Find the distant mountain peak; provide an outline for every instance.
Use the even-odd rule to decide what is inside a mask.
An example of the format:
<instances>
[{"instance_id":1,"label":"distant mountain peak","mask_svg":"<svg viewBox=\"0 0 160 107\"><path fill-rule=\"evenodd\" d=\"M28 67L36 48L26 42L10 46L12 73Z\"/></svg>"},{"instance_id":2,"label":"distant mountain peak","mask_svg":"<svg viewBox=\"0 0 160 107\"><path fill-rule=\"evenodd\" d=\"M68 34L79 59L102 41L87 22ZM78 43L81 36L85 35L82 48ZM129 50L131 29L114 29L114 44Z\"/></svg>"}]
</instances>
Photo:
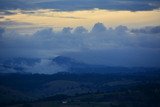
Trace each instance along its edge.
<instances>
[{"instance_id":1,"label":"distant mountain peak","mask_svg":"<svg viewBox=\"0 0 160 107\"><path fill-rule=\"evenodd\" d=\"M82 64L82 63L72 58L63 56L58 56L56 57L52 60L52 61L59 65L75 65Z\"/></svg>"}]
</instances>

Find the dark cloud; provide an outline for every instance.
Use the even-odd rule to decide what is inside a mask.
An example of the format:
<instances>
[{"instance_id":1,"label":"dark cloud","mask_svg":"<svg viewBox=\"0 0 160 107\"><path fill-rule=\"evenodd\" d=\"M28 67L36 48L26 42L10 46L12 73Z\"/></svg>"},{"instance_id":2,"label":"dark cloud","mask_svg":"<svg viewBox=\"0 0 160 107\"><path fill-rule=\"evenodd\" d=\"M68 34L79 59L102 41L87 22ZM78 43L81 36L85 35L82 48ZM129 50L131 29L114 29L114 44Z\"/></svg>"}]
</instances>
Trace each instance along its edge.
<instances>
[{"instance_id":1,"label":"dark cloud","mask_svg":"<svg viewBox=\"0 0 160 107\"><path fill-rule=\"evenodd\" d=\"M39 9L54 9L62 11L67 11L84 10L93 9L95 8L111 10L122 10L137 11L141 11L157 9L160 7L160 1L158 0L47 0L43 1L27 0L28 1L22 0L11 0L13 1L7 0L1 0L0 3L0 9Z\"/></svg>"},{"instance_id":2,"label":"dark cloud","mask_svg":"<svg viewBox=\"0 0 160 107\"><path fill-rule=\"evenodd\" d=\"M62 31L56 32L50 28L42 29L31 35L22 35L16 32L10 32L4 31L4 29L0 30L2 35L0 42L0 58L9 57L30 57L49 58L54 56L63 54L64 55L70 53L69 56L75 56L75 58L81 58L87 62L91 63L89 62L109 65L113 65L142 66L160 66L160 55L159 57L160 51L160 33L157 31L158 27L150 27L150 29L155 29L157 30L152 30L148 33L131 32L127 27L123 26L119 26L114 29L110 28L106 28L102 23L96 23L91 31L87 31L84 27L81 26L74 29L67 27L63 28ZM142 29L145 29L148 31L148 27Z\"/></svg>"},{"instance_id":3,"label":"dark cloud","mask_svg":"<svg viewBox=\"0 0 160 107\"><path fill-rule=\"evenodd\" d=\"M65 11L82 10L92 9L97 8L101 9L114 10L123 10L138 11L149 10L158 9L160 6L160 2L157 0L152 0L154 1L148 0L140 0L142 1L134 0L113 0L115 1L111 0L66 0L68 1L64 0L57 0L55 1L51 1L34 4L38 7L45 8L52 8Z\"/></svg>"},{"instance_id":4,"label":"dark cloud","mask_svg":"<svg viewBox=\"0 0 160 107\"><path fill-rule=\"evenodd\" d=\"M33 4L25 1L17 0L0 0L0 9L4 9L2 10L7 9L5 10L14 9L30 9L34 7L32 6Z\"/></svg>"}]
</instances>

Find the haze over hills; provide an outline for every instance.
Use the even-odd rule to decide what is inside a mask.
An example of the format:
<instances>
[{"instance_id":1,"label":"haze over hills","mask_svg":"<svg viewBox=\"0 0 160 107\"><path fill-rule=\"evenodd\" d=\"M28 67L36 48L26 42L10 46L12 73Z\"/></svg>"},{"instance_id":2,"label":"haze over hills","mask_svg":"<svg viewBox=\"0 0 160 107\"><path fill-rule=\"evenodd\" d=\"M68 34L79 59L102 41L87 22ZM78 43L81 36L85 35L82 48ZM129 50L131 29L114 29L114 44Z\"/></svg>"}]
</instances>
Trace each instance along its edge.
<instances>
[{"instance_id":1,"label":"haze over hills","mask_svg":"<svg viewBox=\"0 0 160 107\"><path fill-rule=\"evenodd\" d=\"M143 72L153 70L153 71L157 70L156 71L160 70L160 68L156 67L129 67L117 66L113 66L99 65L87 64L83 62L81 62L69 57L59 56L56 57L52 59L48 59L32 58L14 58L2 60L1 61L0 67L1 71L0 72L3 73L32 73L49 74L53 74L58 72L62 72L79 73L102 73L100 74L107 73L114 73L121 72L125 73L132 72Z\"/></svg>"},{"instance_id":2,"label":"haze over hills","mask_svg":"<svg viewBox=\"0 0 160 107\"><path fill-rule=\"evenodd\" d=\"M29 58L17 58L5 60L1 60L0 87L0 95L1 105L14 105L17 103L22 103L22 106L26 102L35 105L43 103L47 103L47 105L52 101L56 104L61 105L61 101L65 100L72 101L76 104L79 102L84 103L87 101L91 101L101 104L100 102L109 101L110 97L110 103L114 105L116 100L118 105L119 105L121 101L121 97L125 99L129 97L129 101L138 105L137 101L139 100L138 97L145 97L150 100L154 100L156 99L151 99L151 96L147 96L153 91L153 96L159 92L154 90L159 90L159 86L160 82L159 78L160 76L160 68L142 67L121 67L101 65L93 65L78 61L69 57L59 56L51 59ZM145 99L143 102L142 100L140 104L143 107L148 100ZM143 88L148 88L147 94L145 96L144 93ZM117 92L121 93L120 98L116 98ZM135 103L130 99L137 99ZM124 93L129 92L130 90L130 95ZM125 105L129 103L124 101ZM157 105L160 103L156 102L154 103ZM110 107L107 102L106 106ZM159 98L157 95L156 100ZM135 93L138 96L134 96ZM94 96L91 100L91 96Z\"/></svg>"}]
</instances>

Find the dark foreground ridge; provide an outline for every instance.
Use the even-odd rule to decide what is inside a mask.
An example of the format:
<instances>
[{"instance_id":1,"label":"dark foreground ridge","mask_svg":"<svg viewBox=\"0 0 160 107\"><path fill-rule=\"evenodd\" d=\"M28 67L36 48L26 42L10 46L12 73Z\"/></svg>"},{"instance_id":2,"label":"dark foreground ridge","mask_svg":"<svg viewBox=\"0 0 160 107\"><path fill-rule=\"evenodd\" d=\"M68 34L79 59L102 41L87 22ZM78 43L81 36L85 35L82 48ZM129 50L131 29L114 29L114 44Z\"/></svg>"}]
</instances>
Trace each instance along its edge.
<instances>
[{"instance_id":1,"label":"dark foreground ridge","mask_svg":"<svg viewBox=\"0 0 160 107\"><path fill-rule=\"evenodd\" d=\"M64 72L58 73L52 75L38 74L22 74L16 73L0 74L0 101L1 107L7 106L8 107L66 107L159 107L160 105L159 100L160 102L160 72L152 70L150 71L136 72L132 72L122 73L124 72L110 73L112 72L102 74L96 73L68 73Z\"/></svg>"}]
</instances>

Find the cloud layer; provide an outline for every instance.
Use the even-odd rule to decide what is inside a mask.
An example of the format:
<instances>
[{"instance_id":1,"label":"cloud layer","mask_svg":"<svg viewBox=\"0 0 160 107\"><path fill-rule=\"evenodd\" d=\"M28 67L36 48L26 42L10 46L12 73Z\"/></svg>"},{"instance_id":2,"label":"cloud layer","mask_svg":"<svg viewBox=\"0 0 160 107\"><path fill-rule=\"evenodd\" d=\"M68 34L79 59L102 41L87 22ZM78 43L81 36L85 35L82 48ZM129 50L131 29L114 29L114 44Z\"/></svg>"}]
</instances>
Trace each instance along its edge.
<instances>
[{"instance_id":1,"label":"cloud layer","mask_svg":"<svg viewBox=\"0 0 160 107\"><path fill-rule=\"evenodd\" d=\"M11 0L13 1L7 0L1 0L0 3L0 9L35 9L39 8L51 9L56 9L62 11L66 11L83 10L93 9L95 8L111 10L122 10L139 11L149 10L158 9L160 6L160 1L158 0L37 0L39 1L35 0Z\"/></svg>"},{"instance_id":2,"label":"cloud layer","mask_svg":"<svg viewBox=\"0 0 160 107\"><path fill-rule=\"evenodd\" d=\"M16 57L49 58L55 57L57 55L64 55L76 58L85 62L90 63L103 64L107 65L124 66L160 66L160 31L159 26L142 28L143 29L135 29L131 30L124 26L119 26L114 29L105 27L102 23L96 23L93 27L91 31L86 30L82 25L74 29L67 27L63 28L61 32L55 32L52 28L48 28L42 29L31 35L22 35L16 32L9 32L5 31L2 27L0 30L0 58Z\"/></svg>"}]
</instances>

